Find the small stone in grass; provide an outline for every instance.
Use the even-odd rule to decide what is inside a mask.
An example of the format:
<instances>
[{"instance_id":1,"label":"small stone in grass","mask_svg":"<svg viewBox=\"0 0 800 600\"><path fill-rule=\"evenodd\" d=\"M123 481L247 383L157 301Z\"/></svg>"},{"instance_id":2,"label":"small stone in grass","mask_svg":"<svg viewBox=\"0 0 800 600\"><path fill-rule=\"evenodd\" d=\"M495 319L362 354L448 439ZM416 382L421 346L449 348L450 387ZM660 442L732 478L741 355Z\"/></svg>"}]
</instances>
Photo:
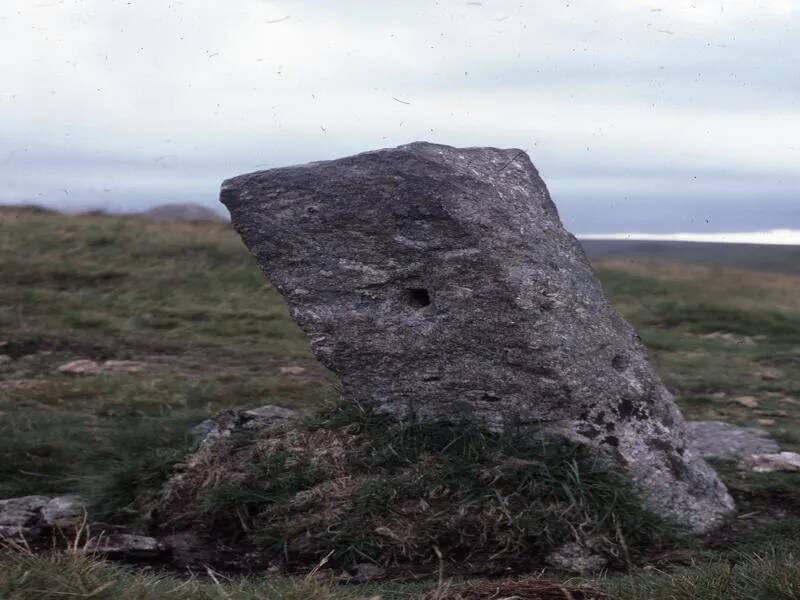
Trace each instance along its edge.
<instances>
[{"instance_id":1,"label":"small stone in grass","mask_svg":"<svg viewBox=\"0 0 800 600\"><path fill-rule=\"evenodd\" d=\"M759 402L755 397L751 396L739 396L733 399L735 402L740 405L747 408L754 408L758 406Z\"/></svg>"},{"instance_id":2,"label":"small stone in grass","mask_svg":"<svg viewBox=\"0 0 800 600\"><path fill-rule=\"evenodd\" d=\"M290 366L283 366L279 368L280 374L284 375L297 376L302 375L306 372L306 368L299 366L294 365Z\"/></svg>"},{"instance_id":3,"label":"small stone in grass","mask_svg":"<svg viewBox=\"0 0 800 600\"><path fill-rule=\"evenodd\" d=\"M780 452L772 454L753 454L742 459L738 464L739 470L747 470L755 472L793 471L800 471L800 454L792 452Z\"/></svg>"}]
</instances>

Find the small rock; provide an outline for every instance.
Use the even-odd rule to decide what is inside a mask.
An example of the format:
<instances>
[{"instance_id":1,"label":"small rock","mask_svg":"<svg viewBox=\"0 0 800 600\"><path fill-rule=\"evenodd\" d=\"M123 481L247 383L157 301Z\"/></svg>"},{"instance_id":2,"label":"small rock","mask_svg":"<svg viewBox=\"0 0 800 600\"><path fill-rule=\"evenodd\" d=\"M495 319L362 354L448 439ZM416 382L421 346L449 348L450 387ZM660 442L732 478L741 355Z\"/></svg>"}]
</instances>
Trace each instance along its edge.
<instances>
[{"instance_id":1,"label":"small rock","mask_svg":"<svg viewBox=\"0 0 800 600\"><path fill-rule=\"evenodd\" d=\"M772 368L765 368L767 369L762 369L756 372L756 376L763 380L768 381L774 380L778 379L782 377L782 373L780 370Z\"/></svg>"},{"instance_id":2,"label":"small rock","mask_svg":"<svg viewBox=\"0 0 800 600\"><path fill-rule=\"evenodd\" d=\"M0 354L0 364L3 364L11 362L12 360L11 356L4 354Z\"/></svg>"},{"instance_id":3,"label":"small rock","mask_svg":"<svg viewBox=\"0 0 800 600\"><path fill-rule=\"evenodd\" d=\"M761 419L757 419L757 423L762 426L767 426L767 427L776 425L776 421L774 419L762 418Z\"/></svg>"},{"instance_id":4,"label":"small rock","mask_svg":"<svg viewBox=\"0 0 800 600\"><path fill-rule=\"evenodd\" d=\"M296 411L275 405L266 405L261 407L242 411L231 409L223 410L193 427L189 430L190 435L200 440L201 444L208 443L218 438L229 436L233 430L238 428L251 429L263 428L281 420L295 418L299 416Z\"/></svg>"},{"instance_id":5,"label":"small rock","mask_svg":"<svg viewBox=\"0 0 800 600\"><path fill-rule=\"evenodd\" d=\"M244 414L258 419L262 421L273 421L297 417L299 415L296 411L275 405L266 405L244 411Z\"/></svg>"},{"instance_id":6,"label":"small rock","mask_svg":"<svg viewBox=\"0 0 800 600\"><path fill-rule=\"evenodd\" d=\"M769 454L753 454L742 459L738 464L738 469L758 472L791 471L800 471L800 454L792 452L781 452Z\"/></svg>"},{"instance_id":7,"label":"small rock","mask_svg":"<svg viewBox=\"0 0 800 600\"><path fill-rule=\"evenodd\" d=\"M753 408L758 407L759 403L758 399L752 396L739 396L734 398L734 402L738 404L747 408Z\"/></svg>"},{"instance_id":8,"label":"small rock","mask_svg":"<svg viewBox=\"0 0 800 600\"><path fill-rule=\"evenodd\" d=\"M89 541L86 545L86 551L93 553L142 558L151 558L156 557L164 551L162 544L156 539L151 537L131 534L114 533L102 535Z\"/></svg>"},{"instance_id":9,"label":"small rock","mask_svg":"<svg viewBox=\"0 0 800 600\"><path fill-rule=\"evenodd\" d=\"M578 574L588 574L597 572L601 570L606 566L607 562L606 558L575 542L568 542L550 554L545 560L552 566L562 570Z\"/></svg>"},{"instance_id":10,"label":"small rock","mask_svg":"<svg viewBox=\"0 0 800 600\"><path fill-rule=\"evenodd\" d=\"M57 370L63 373L86 375L87 374L114 373L114 372L133 373L142 371L147 366L143 363L134 361L116 360L109 360L102 363L87 359L80 359L61 365Z\"/></svg>"},{"instance_id":11,"label":"small rock","mask_svg":"<svg viewBox=\"0 0 800 600\"><path fill-rule=\"evenodd\" d=\"M386 571L382 567L369 563L360 563L353 566L350 570L343 572L339 578L342 581L360 583L372 581L386 577Z\"/></svg>"},{"instance_id":12,"label":"small rock","mask_svg":"<svg viewBox=\"0 0 800 600\"><path fill-rule=\"evenodd\" d=\"M29 539L38 536L42 530L41 510L50 500L48 496L33 495L22 497L0 500L0 538L22 538Z\"/></svg>"},{"instance_id":13,"label":"small rock","mask_svg":"<svg viewBox=\"0 0 800 600\"><path fill-rule=\"evenodd\" d=\"M770 438L767 432L754 428L740 427L719 421L690 421L686 423L688 441L690 450L704 458L727 459L732 459L758 453L774 453L779 451L779 445Z\"/></svg>"},{"instance_id":14,"label":"small rock","mask_svg":"<svg viewBox=\"0 0 800 600\"><path fill-rule=\"evenodd\" d=\"M307 369L301 366L283 366L279 368L280 374L284 375L297 376L302 375L306 373Z\"/></svg>"},{"instance_id":15,"label":"small rock","mask_svg":"<svg viewBox=\"0 0 800 600\"><path fill-rule=\"evenodd\" d=\"M86 509L85 503L80 496L74 495L65 495L52 498L41 510L43 520L48 526L55 527L62 529L73 529L77 528L85 521Z\"/></svg>"},{"instance_id":16,"label":"small rock","mask_svg":"<svg viewBox=\"0 0 800 600\"><path fill-rule=\"evenodd\" d=\"M100 372L101 368L97 362L87 359L81 359L79 360L72 361L58 367L57 371L62 373L75 374L95 374Z\"/></svg>"}]
</instances>

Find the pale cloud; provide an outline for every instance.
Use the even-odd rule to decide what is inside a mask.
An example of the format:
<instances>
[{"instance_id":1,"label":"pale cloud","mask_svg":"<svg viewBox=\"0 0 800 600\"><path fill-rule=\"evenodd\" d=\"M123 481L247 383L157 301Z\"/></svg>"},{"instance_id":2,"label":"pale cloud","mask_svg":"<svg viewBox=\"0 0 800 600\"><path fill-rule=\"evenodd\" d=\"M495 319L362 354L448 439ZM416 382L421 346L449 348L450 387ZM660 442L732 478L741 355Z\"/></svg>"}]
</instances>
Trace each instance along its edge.
<instances>
[{"instance_id":1,"label":"pale cloud","mask_svg":"<svg viewBox=\"0 0 800 600\"><path fill-rule=\"evenodd\" d=\"M484 0L481 4L461 2L343 0L339 2L108 0L5 0L0 7L0 38L9 50L0 54L0 106L5 124L0 139L0 201L39 201L73 209L101 204L126 211L161 202L195 200L215 205L219 180L243 171L327 158L424 139L457 145L492 145L527 149L549 184L567 222L584 230L613 225L593 216L596 206L618 197L625 208L614 222L642 222L672 189L675 228L687 211L719 211L730 196L730 217L745 213L732 203L743 203L783 225L787 216L799 218L796 199L800 158L800 119L796 110L799 91L793 58L800 52L800 7L795 2L602 0L573 2ZM652 227L665 224L662 213Z\"/></svg>"},{"instance_id":2,"label":"pale cloud","mask_svg":"<svg viewBox=\"0 0 800 600\"><path fill-rule=\"evenodd\" d=\"M692 242L719 243L754 244L769 245L800 245L800 230L776 229L767 231L720 233L684 233L662 234L629 233L607 234L578 234L579 239L592 240L626 240L649 241L669 241Z\"/></svg>"}]
</instances>

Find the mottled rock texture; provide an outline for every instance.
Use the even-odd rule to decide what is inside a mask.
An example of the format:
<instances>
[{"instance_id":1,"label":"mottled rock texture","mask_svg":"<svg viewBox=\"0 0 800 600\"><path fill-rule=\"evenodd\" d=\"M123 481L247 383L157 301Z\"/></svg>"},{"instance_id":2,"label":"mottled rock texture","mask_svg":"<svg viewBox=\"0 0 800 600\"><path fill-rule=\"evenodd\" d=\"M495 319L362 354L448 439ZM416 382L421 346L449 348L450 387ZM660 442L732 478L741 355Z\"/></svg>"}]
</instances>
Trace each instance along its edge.
<instances>
[{"instance_id":1,"label":"mottled rock texture","mask_svg":"<svg viewBox=\"0 0 800 600\"><path fill-rule=\"evenodd\" d=\"M224 181L221 196L234 225L272 283L286 298L291 314L309 336L316 357L341 378L343 397L404 421L476 421L494 430L533 425L590 445L612 457L637 483L650 507L700 531L713 527L734 504L713 470L688 448L682 417L649 363L646 352L634 330L612 309L577 240L564 229L544 183L524 151L489 148L455 148L422 142L334 160L252 173Z\"/></svg>"},{"instance_id":2,"label":"mottled rock texture","mask_svg":"<svg viewBox=\"0 0 800 600\"><path fill-rule=\"evenodd\" d=\"M767 454L779 452L779 445L765 431L755 428L741 427L718 421L691 421L686 423L689 448L696 454L708 459L735 459L754 454Z\"/></svg>"}]
</instances>

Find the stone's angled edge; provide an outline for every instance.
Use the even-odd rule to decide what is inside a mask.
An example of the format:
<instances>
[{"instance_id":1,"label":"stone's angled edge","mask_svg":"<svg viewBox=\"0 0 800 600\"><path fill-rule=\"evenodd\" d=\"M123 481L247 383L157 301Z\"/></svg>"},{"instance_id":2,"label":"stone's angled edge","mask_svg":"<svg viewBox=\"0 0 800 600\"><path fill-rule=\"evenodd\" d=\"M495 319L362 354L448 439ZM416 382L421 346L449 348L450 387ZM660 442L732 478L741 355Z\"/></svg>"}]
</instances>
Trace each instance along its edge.
<instances>
[{"instance_id":1,"label":"stone's angled edge","mask_svg":"<svg viewBox=\"0 0 800 600\"><path fill-rule=\"evenodd\" d=\"M343 398L405 421L472 421L497 431L524 425L558 433L601 450L633 479L651 508L701 532L715 527L734 505L715 472L688 446L682 417L651 365L637 334L611 307L578 241L563 228L545 184L523 150L487 148L459 148L419 142L339 159L253 173L224 181L221 194L234 226L268 278L285 297L292 316L308 335L315 356L341 378Z\"/></svg>"}]
</instances>

